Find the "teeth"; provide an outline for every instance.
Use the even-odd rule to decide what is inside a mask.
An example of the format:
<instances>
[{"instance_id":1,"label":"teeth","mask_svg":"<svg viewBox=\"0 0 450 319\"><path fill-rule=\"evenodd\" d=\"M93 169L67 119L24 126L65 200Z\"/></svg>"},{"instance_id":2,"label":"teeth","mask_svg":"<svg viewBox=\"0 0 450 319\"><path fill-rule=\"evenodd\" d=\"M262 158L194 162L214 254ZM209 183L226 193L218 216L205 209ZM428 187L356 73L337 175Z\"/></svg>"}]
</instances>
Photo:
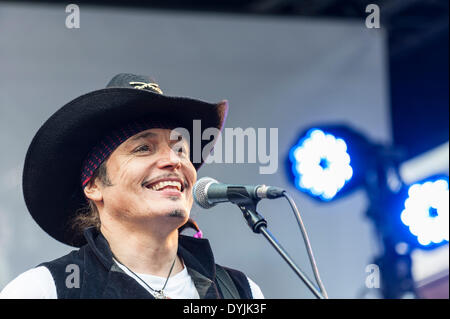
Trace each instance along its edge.
<instances>
[{"instance_id":1,"label":"teeth","mask_svg":"<svg viewBox=\"0 0 450 319\"><path fill-rule=\"evenodd\" d=\"M173 186L177 188L179 192L180 190L181 192L181 183L176 181L163 181L149 187L150 189L158 191L167 186Z\"/></svg>"}]
</instances>

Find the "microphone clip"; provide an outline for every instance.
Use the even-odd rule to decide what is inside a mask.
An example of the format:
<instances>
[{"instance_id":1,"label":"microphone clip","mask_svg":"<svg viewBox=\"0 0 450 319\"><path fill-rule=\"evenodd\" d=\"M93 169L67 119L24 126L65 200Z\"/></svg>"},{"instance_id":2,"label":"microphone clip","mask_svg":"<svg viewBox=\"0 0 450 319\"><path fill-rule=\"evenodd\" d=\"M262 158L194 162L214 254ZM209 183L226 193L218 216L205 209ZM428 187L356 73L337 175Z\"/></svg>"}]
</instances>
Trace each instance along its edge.
<instances>
[{"instance_id":1,"label":"microphone clip","mask_svg":"<svg viewBox=\"0 0 450 319\"><path fill-rule=\"evenodd\" d=\"M256 207L257 204L260 200L260 198L253 196L249 193L245 187L241 186L229 186L227 189L227 194L229 201L239 206L246 205L253 205Z\"/></svg>"},{"instance_id":2,"label":"microphone clip","mask_svg":"<svg viewBox=\"0 0 450 319\"><path fill-rule=\"evenodd\" d=\"M256 210L256 206L254 205L239 205L239 206L248 225L252 230L255 233L260 233L261 231L261 227L267 227L267 222Z\"/></svg>"},{"instance_id":3,"label":"microphone clip","mask_svg":"<svg viewBox=\"0 0 450 319\"><path fill-rule=\"evenodd\" d=\"M254 233L260 233L260 227L267 227L267 222L256 210L257 203L262 199L255 196L251 196L245 187L237 186L230 186L227 191L227 195L230 201L235 204L240 208L247 223Z\"/></svg>"}]
</instances>

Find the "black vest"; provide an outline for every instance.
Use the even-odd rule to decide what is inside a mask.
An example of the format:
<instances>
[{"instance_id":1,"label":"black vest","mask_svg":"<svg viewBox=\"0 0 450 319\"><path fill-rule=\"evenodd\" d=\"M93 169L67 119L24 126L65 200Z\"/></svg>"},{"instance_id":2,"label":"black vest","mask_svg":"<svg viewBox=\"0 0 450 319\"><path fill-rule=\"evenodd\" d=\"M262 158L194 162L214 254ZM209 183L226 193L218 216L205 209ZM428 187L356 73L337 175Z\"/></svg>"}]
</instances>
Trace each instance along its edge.
<instances>
[{"instance_id":1,"label":"black vest","mask_svg":"<svg viewBox=\"0 0 450 319\"><path fill-rule=\"evenodd\" d=\"M83 233L88 243L77 250L75 250L64 256L49 262L38 265L47 267L51 273L56 285L58 299L95 298L143 298L154 299L153 295L151 294L133 278L129 276L113 261L111 251L108 243L102 234L93 228L89 228ZM189 274L193 280L201 299L223 299L223 294L220 290L216 275L216 266L208 239L201 239L180 235L179 237L178 254L183 260ZM244 299L249 299L253 298L247 277L241 272L230 268L222 267L228 273L237 289L240 297ZM79 275L79 282L72 280L74 275Z\"/></svg>"}]
</instances>

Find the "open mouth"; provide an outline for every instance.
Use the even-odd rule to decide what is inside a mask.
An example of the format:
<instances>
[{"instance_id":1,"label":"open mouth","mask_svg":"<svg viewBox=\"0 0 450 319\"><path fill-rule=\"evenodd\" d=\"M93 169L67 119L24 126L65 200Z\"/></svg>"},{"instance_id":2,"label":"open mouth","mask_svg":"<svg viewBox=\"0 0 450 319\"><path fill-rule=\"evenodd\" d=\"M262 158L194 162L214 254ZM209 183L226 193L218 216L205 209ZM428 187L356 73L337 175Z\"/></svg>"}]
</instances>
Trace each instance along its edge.
<instances>
[{"instance_id":1,"label":"open mouth","mask_svg":"<svg viewBox=\"0 0 450 319\"><path fill-rule=\"evenodd\" d=\"M177 179L163 179L165 180L161 180L150 183L148 183L144 186L148 189L155 191L172 190L177 190L175 191L183 192L185 188L183 183L181 180Z\"/></svg>"}]
</instances>

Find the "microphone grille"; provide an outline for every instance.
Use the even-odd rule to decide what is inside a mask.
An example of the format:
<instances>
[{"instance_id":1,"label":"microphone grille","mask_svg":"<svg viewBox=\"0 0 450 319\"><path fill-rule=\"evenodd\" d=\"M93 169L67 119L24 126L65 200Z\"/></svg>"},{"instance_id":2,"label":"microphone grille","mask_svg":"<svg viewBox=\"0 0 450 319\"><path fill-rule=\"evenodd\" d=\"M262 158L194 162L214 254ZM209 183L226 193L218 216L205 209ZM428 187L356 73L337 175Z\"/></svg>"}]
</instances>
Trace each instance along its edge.
<instances>
[{"instance_id":1,"label":"microphone grille","mask_svg":"<svg viewBox=\"0 0 450 319\"><path fill-rule=\"evenodd\" d=\"M197 204L203 208L207 209L212 207L216 205L214 204L210 204L208 200L207 193L207 189L210 184L214 183L218 183L218 181L212 178L208 177L203 177L196 182L193 189L193 194L194 200Z\"/></svg>"}]
</instances>

